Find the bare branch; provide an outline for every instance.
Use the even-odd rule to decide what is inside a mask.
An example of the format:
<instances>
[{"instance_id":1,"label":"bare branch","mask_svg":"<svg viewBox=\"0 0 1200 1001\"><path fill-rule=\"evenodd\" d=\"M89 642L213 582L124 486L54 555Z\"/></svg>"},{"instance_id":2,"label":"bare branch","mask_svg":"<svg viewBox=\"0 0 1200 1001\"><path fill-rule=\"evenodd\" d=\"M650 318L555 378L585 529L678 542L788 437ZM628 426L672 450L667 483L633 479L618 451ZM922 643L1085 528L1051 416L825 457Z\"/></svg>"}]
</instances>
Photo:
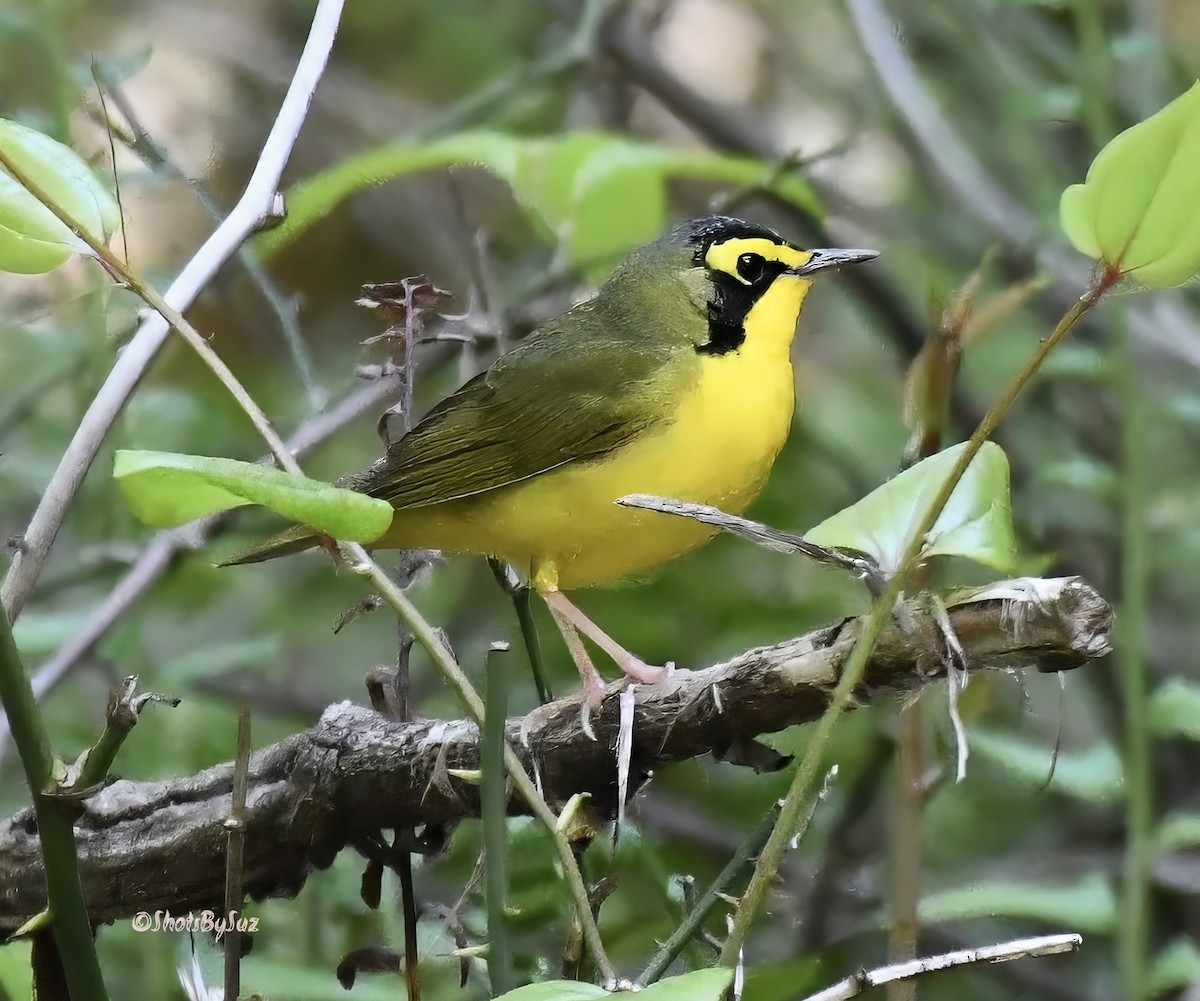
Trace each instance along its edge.
<instances>
[{"instance_id":1,"label":"bare branch","mask_svg":"<svg viewBox=\"0 0 1200 1001\"><path fill-rule=\"evenodd\" d=\"M36 583L67 512L108 431L170 332L166 320L157 313L148 316L118 357L108 377L82 419L36 509L0 589L0 598L10 622L15 620ZM186 265L165 294L165 301L176 309L185 310L222 265L231 258L243 241L272 216L278 197L278 182L299 132L333 44L344 0L320 0L307 41L289 88L244 193L230 213Z\"/></svg>"},{"instance_id":2,"label":"bare branch","mask_svg":"<svg viewBox=\"0 0 1200 1001\"><path fill-rule=\"evenodd\" d=\"M251 757L246 815L245 878L246 892L255 898L297 894L311 868L328 866L342 848L405 817L414 823L446 827L479 813L479 788L446 776L448 770L479 769L479 731L473 722L424 720L398 725L365 708L343 703L328 708L315 727L256 753ZM76 829L81 872L90 913L95 921L110 921L144 910L220 907L224 883L224 822L232 789L233 765L227 763L191 777L165 782L114 781L86 801ZM630 779L634 791L661 767L821 717L864 620L852 618L772 646L755 649L702 671L677 670L667 683L637 686ZM971 670L1031 667L1047 672L1072 669L1108 652L1113 612L1105 600L1078 578L1011 580L947 599L947 610ZM620 683L615 683L590 718L597 740L583 734L578 701L559 699L507 724L507 738L527 772L538 772L545 800L556 809L577 793L589 793L591 806L606 818L617 814L617 774L612 748L619 726ZM897 690L912 691L945 672L939 629L913 600L884 631L855 695L856 706ZM10 933L44 907L44 884L34 819L27 809L0 825L0 933ZM510 813L528 812L525 800L515 791L509 802Z\"/></svg>"},{"instance_id":3,"label":"bare branch","mask_svg":"<svg viewBox=\"0 0 1200 1001\"><path fill-rule=\"evenodd\" d=\"M1023 958L1038 957L1072 952L1082 944L1082 937L1074 932L1019 940L957 951L903 962L869 971L863 970L814 995L810 995L805 1001L848 1001L876 987L908 980L923 975L959 966L980 963L1001 963Z\"/></svg>"}]
</instances>

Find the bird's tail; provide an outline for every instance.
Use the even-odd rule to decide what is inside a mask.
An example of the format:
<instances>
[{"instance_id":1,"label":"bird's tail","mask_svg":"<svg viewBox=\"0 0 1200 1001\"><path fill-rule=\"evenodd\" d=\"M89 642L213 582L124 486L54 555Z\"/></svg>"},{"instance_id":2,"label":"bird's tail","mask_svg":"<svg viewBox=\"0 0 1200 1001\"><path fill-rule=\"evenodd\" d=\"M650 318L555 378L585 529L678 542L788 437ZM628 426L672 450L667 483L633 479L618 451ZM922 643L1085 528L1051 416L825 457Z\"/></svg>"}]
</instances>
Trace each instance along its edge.
<instances>
[{"instance_id":1,"label":"bird's tail","mask_svg":"<svg viewBox=\"0 0 1200 1001\"><path fill-rule=\"evenodd\" d=\"M296 525L254 546L241 551L218 565L222 567L235 565L261 562L303 551L319 545L319 537L312 528L302 525Z\"/></svg>"}]
</instances>

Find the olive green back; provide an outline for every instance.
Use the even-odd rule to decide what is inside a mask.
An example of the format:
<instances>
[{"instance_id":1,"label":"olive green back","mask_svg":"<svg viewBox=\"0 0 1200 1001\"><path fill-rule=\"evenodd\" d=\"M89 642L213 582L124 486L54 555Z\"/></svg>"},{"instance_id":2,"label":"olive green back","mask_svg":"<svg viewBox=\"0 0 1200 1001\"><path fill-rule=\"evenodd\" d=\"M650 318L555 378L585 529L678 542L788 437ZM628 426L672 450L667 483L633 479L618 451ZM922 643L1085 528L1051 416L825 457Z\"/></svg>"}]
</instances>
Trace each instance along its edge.
<instances>
[{"instance_id":1,"label":"olive green back","mask_svg":"<svg viewBox=\"0 0 1200 1001\"><path fill-rule=\"evenodd\" d=\"M620 267L592 300L576 305L439 404L370 468L341 482L348 487L389 500L397 509L426 506L471 496L531 477L568 462L599 458L670 418L674 404L699 367L693 346L705 340L706 322L679 274L688 264L682 248L667 253L651 244Z\"/></svg>"}]
</instances>

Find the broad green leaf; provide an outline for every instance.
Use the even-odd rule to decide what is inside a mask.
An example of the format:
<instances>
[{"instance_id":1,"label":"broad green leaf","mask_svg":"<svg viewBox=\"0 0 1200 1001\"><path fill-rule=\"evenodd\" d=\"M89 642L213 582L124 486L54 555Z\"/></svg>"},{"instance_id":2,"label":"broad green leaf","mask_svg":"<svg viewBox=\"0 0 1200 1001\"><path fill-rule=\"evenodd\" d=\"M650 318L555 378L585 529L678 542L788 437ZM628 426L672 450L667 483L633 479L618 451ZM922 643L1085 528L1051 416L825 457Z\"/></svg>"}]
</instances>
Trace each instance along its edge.
<instances>
[{"instance_id":1,"label":"broad green leaf","mask_svg":"<svg viewBox=\"0 0 1200 1001\"><path fill-rule=\"evenodd\" d=\"M494 1001L591 1001L591 999L611 997L602 987L576 981L559 980L530 984L506 993L494 999Z\"/></svg>"},{"instance_id":2,"label":"broad green leaf","mask_svg":"<svg viewBox=\"0 0 1200 1001\"><path fill-rule=\"evenodd\" d=\"M648 987L637 995L640 1001L721 1001L732 982L734 970L725 968L710 968L664 979Z\"/></svg>"},{"instance_id":3,"label":"broad green leaf","mask_svg":"<svg viewBox=\"0 0 1200 1001\"><path fill-rule=\"evenodd\" d=\"M71 149L41 133L12 121L0 118L0 147L9 158L90 233L100 240L106 240L119 224L119 211L116 201L85 162ZM53 270L74 254L91 254L91 249L19 183L0 168L0 270L31 274Z\"/></svg>"},{"instance_id":4,"label":"broad green leaf","mask_svg":"<svg viewBox=\"0 0 1200 1001\"><path fill-rule=\"evenodd\" d=\"M170 528L212 512L252 504L260 504L288 518L344 541L370 542L380 537L390 524L394 511L386 501L255 463L247 463L234 460L162 452L118 450L115 457L114 475L137 518L155 527Z\"/></svg>"},{"instance_id":5,"label":"broad green leaf","mask_svg":"<svg viewBox=\"0 0 1200 1001\"><path fill-rule=\"evenodd\" d=\"M940 923L987 917L1012 917L1032 919L1081 931L1098 933L1110 931L1116 924L1117 909L1115 895L1109 883L1099 874L1091 874L1072 884L1053 885L1045 881L1025 883L1010 880L984 882L927 895L917 907L920 923Z\"/></svg>"},{"instance_id":6,"label":"broad green leaf","mask_svg":"<svg viewBox=\"0 0 1200 1001\"><path fill-rule=\"evenodd\" d=\"M1195 984L1200 982L1200 948L1191 939L1179 938L1167 947L1154 959L1146 986L1148 996L1155 996Z\"/></svg>"},{"instance_id":7,"label":"broad green leaf","mask_svg":"<svg viewBox=\"0 0 1200 1001\"><path fill-rule=\"evenodd\" d=\"M1159 736L1178 737L1200 740L1200 685L1180 678L1173 678L1159 686L1151 696L1148 709L1148 722L1152 730Z\"/></svg>"},{"instance_id":8,"label":"broad green leaf","mask_svg":"<svg viewBox=\"0 0 1200 1001\"><path fill-rule=\"evenodd\" d=\"M473 165L488 170L509 183L518 200L549 233L564 240L570 259L597 278L618 256L658 235L667 225L666 183L673 178L701 178L741 185L766 184L772 171L761 161L703 151L681 150L600 132L576 132L557 138L525 138L494 132L463 132L421 145L395 144L360 155L300 184L289 196L287 221L258 238L258 246L267 254L277 251L355 192L412 173L456 165ZM770 181L775 194L817 213L820 205L808 184L793 174Z\"/></svg>"},{"instance_id":9,"label":"broad green leaf","mask_svg":"<svg viewBox=\"0 0 1200 1001\"><path fill-rule=\"evenodd\" d=\"M827 547L846 547L873 555L885 572L895 572L911 537L965 447L965 443L951 447L913 465L853 505L830 517L805 535L806 540ZM1005 573L1012 569L1015 561L1015 543L1011 515L1008 462L1002 448L988 441L970 464L928 536L922 555L961 556Z\"/></svg>"},{"instance_id":10,"label":"broad green leaf","mask_svg":"<svg viewBox=\"0 0 1200 1001\"><path fill-rule=\"evenodd\" d=\"M1200 81L1157 113L1121 133L1107 144L1093 160L1084 183L1067 187L1060 201L1060 219L1067 236L1080 252L1115 266L1143 286L1163 288L1183 283L1200 270L1200 169Z\"/></svg>"},{"instance_id":11,"label":"broad green leaf","mask_svg":"<svg viewBox=\"0 0 1200 1001\"><path fill-rule=\"evenodd\" d=\"M1054 764L1054 772L1048 788L1088 802L1105 803L1118 801L1122 794L1122 768L1119 754L1110 744L1098 743L1083 751L1060 751ZM1050 773L1053 754L1051 746L1043 744L1032 744L1022 738L993 731L972 731L971 746L973 752L1002 766L1010 775L1039 789L1044 786Z\"/></svg>"}]
</instances>

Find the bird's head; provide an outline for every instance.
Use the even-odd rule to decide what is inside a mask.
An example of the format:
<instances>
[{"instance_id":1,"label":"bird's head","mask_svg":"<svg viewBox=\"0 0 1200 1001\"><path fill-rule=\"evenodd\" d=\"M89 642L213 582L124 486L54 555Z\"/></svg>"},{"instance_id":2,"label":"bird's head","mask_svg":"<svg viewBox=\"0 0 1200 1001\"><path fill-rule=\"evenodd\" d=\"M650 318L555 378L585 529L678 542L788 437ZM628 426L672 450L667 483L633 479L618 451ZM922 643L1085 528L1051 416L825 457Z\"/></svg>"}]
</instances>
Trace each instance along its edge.
<instances>
[{"instance_id":1,"label":"bird's head","mask_svg":"<svg viewBox=\"0 0 1200 1001\"><path fill-rule=\"evenodd\" d=\"M693 326L696 351L709 354L726 354L752 342L757 349L786 351L793 339L799 312L814 277L827 270L876 258L877 251L857 249L800 249L767 227L735 218L713 215L683 222L632 256L622 270L654 275L657 282L676 280L682 286L695 311L707 322Z\"/></svg>"}]
</instances>

